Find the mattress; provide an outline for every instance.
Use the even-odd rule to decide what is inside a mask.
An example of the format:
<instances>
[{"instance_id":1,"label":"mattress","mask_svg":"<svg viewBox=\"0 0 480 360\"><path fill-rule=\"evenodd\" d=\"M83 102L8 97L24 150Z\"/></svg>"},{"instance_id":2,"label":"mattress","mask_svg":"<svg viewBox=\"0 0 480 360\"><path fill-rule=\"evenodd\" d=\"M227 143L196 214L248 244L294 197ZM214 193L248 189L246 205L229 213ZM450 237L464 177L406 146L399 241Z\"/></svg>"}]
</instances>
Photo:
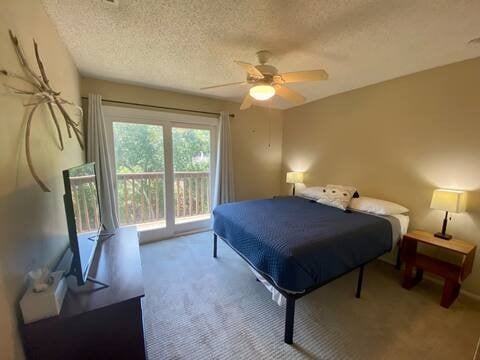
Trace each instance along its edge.
<instances>
[{"instance_id":1,"label":"mattress","mask_svg":"<svg viewBox=\"0 0 480 360\"><path fill-rule=\"evenodd\" d=\"M395 215L390 215L390 216L395 218L399 221L400 231L399 231L402 238L408 231L409 221L409 216L404 214L397 214ZM401 239L394 239L394 245L396 245L396 243Z\"/></svg>"},{"instance_id":2,"label":"mattress","mask_svg":"<svg viewBox=\"0 0 480 360\"><path fill-rule=\"evenodd\" d=\"M298 197L283 197L279 198L247 201L219 205L214 210L214 232L233 248L258 272L272 281L278 288L291 293L299 293L322 285L351 270L378 257L391 250L395 221L391 219L358 212L347 212Z\"/></svg>"}]
</instances>

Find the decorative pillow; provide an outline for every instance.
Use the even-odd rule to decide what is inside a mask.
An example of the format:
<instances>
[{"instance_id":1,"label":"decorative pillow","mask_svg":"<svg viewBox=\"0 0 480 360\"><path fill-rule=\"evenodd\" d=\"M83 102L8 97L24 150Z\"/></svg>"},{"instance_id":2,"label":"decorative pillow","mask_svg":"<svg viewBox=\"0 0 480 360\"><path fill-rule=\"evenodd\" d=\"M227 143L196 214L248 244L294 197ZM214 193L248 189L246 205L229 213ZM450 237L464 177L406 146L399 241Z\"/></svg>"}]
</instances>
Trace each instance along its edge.
<instances>
[{"instance_id":1,"label":"decorative pillow","mask_svg":"<svg viewBox=\"0 0 480 360\"><path fill-rule=\"evenodd\" d=\"M357 210L376 214L381 215L393 215L406 213L410 210L398 204L388 201L367 197L362 197L351 200L349 207L354 210Z\"/></svg>"},{"instance_id":2,"label":"decorative pillow","mask_svg":"<svg viewBox=\"0 0 480 360\"><path fill-rule=\"evenodd\" d=\"M354 187L348 187L333 185L327 185L323 190L321 195L316 202L326 205L338 208L344 210L346 210L355 192L356 191Z\"/></svg>"},{"instance_id":3,"label":"decorative pillow","mask_svg":"<svg viewBox=\"0 0 480 360\"><path fill-rule=\"evenodd\" d=\"M329 184L325 186L328 187L330 187L340 189L340 188L344 190L351 191L353 193L357 191L356 187L347 185Z\"/></svg>"},{"instance_id":4,"label":"decorative pillow","mask_svg":"<svg viewBox=\"0 0 480 360\"><path fill-rule=\"evenodd\" d=\"M348 191L353 191L353 198L357 198L360 196L356 188L357 187L351 186L342 185L328 184L327 187L332 187L341 188Z\"/></svg>"},{"instance_id":5,"label":"decorative pillow","mask_svg":"<svg viewBox=\"0 0 480 360\"><path fill-rule=\"evenodd\" d=\"M323 186L316 186L312 187L308 187L297 191L297 195L301 197L303 197L310 200L316 200L322 195L323 191L326 188Z\"/></svg>"}]
</instances>

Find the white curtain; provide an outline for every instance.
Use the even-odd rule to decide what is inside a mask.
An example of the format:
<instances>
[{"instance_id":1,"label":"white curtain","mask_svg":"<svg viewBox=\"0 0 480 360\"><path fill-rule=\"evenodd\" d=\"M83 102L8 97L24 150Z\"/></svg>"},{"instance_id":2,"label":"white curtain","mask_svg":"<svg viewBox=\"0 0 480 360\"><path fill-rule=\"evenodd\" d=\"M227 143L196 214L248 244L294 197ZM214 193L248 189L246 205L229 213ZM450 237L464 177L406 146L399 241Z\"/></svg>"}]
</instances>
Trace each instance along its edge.
<instances>
[{"instance_id":1,"label":"white curtain","mask_svg":"<svg viewBox=\"0 0 480 360\"><path fill-rule=\"evenodd\" d=\"M214 205L230 202L234 201L234 190L233 167L232 147L231 143L230 122L230 117L228 112L221 112L219 118L218 146L215 182L215 186Z\"/></svg>"},{"instance_id":2,"label":"white curtain","mask_svg":"<svg viewBox=\"0 0 480 360\"><path fill-rule=\"evenodd\" d=\"M117 199L115 185L116 181L113 162L107 149L107 140L106 129L102 107L102 96L94 94L89 94L88 99L87 145L87 162L96 162L97 181L99 201L101 221L105 228L110 231L119 227L117 208Z\"/></svg>"}]
</instances>

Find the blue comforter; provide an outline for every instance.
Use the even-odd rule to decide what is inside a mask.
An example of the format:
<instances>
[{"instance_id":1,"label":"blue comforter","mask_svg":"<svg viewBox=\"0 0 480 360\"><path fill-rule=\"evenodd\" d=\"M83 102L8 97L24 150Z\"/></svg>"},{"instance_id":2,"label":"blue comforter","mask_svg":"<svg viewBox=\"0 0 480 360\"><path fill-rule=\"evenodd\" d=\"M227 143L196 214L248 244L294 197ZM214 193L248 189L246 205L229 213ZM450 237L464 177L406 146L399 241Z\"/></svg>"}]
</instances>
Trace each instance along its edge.
<instances>
[{"instance_id":1,"label":"blue comforter","mask_svg":"<svg viewBox=\"0 0 480 360\"><path fill-rule=\"evenodd\" d=\"M391 250L392 244L392 224L384 218L357 212L346 213L342 210L297 197L282 197L269 199L238 202L219 205L214 210L214 232L226 241L250 263L256 270L270 278L279 287L289 292L301 292L323 284Z\"/></svg>"}]
</instances>

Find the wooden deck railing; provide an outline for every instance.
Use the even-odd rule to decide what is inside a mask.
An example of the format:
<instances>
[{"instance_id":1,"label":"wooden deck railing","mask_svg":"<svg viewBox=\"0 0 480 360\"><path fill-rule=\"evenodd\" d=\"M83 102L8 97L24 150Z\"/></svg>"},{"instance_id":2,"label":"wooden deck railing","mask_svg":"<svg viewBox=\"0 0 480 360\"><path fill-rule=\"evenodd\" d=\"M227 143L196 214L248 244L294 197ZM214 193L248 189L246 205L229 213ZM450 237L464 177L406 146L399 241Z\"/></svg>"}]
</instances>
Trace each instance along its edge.
<instances>
[{"instance_id":1,"label":"wooden deck railing","mask_svg":"<svg viewBox=\"0 0 480 360\"><path fill-rule=\"evenodd\" d=\"M165 220L165 179L164 172L151 172L147 173L125 173L117 174L118 205L119 219L122 225L147 223ZM210 205L210 172L174 172L174 187L175 217L180 218L208 214ZM94 197L93 176L79 176L71 179L73 199L77 214L82 214L76 219L77 231L88 231L97 229L99 225L99 210Z\"/></svg>"}]
</instances>

